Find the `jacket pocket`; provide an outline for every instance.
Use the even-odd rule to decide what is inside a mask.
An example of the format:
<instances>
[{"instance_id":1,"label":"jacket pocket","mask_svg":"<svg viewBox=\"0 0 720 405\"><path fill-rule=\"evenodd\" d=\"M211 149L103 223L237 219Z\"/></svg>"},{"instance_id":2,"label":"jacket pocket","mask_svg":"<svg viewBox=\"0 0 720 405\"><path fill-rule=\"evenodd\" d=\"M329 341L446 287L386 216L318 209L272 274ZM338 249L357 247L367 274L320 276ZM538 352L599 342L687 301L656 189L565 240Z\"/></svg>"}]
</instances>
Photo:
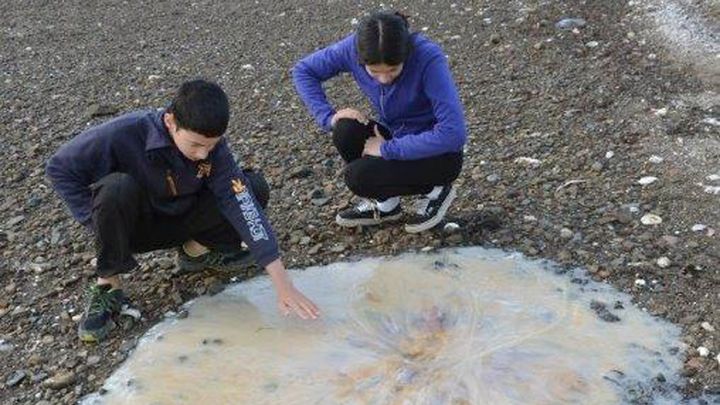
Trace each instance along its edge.
<instances>
[{"instance_id":1,"label":"jacket pocket","mask_svg":"<svg viewBox=\"0 0 720 405\"><path fill-rule=\"evenodd\" d=\"M178 196L178 191L176 183L173 177L173 173L169 168L166 172L166 176L165 177L167 189L170 196L174 197Z\"/></svg>"}]
</instances>

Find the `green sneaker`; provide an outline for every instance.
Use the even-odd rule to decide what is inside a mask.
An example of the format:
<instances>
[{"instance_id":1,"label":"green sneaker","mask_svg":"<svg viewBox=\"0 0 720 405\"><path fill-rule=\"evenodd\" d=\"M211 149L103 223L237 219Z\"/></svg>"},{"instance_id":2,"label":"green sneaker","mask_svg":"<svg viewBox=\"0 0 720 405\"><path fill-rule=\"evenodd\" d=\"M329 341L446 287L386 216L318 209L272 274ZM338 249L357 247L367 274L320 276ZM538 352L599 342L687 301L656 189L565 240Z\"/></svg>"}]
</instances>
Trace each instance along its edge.
<instances>
[{"instance_id":1,"label":"green sneaker","mask_svg":"<svg viewBox=\"0 0 720 405\"><path fill-rule=\"evenodd\" d=\"M178 270L177 274L186 274L209 269L230 273L247 271L254 261L249 251L244 249L234 252L223 252L212 250L207 253L197 257L192 257L187 254L182 247L178 248L177 264Z\"/></svg>"},{"instance_id":2,"label":"green sneaker","mask_svg":"<svg viewBox=\"0 0 720 405\"><path fill-rule=\"evenodd\" d=\"M88 299L86 308L80 322L78 332L80 340L84 342L93 343L98 342L106 338L107 334L115 327L114 319L120 315L127 300L121 289L114 289L109 285L99 285L95 284L88 289Z\"/></svg>"}]
</instances>

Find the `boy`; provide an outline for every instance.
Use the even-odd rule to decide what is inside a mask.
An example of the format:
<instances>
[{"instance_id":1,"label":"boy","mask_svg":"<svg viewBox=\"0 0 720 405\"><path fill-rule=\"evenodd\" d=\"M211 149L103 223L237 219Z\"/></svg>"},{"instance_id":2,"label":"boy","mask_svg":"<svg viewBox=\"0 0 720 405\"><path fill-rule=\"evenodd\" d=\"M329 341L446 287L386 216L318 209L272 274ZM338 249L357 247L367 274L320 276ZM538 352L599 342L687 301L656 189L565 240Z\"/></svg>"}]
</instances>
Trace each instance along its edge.
<instances>
[{"instance_id":1,"label":"boy","mask_svg":"<svg viewBox=\"0 0 720 405\"><path fill-rule=\"evenodd\" d=\"M240 247L245 243L256 262L268 271L277 293L280 311L287 315L292 311L303 319L316 318L319 312L316 306L292 285L280 258L276 239L262 209L270 196L267 184L259 174L241 170L234 160L224 135L229 119L229 103L224 91L216 84L202 80L194 80L181 85L168 109L132 112L85 131L60 148L47 164L47 174L56 190L68 205L74 217L94 233L97 256L97 281L91 288L89 300L79 326L80 339L87 342L96 342L106 337L112 323L126 301L118 275L138 266L131 254L178 246L178 264L182 272L210 268L231 270L246 263L248 253Z\"/></svg>"}]
</instances>

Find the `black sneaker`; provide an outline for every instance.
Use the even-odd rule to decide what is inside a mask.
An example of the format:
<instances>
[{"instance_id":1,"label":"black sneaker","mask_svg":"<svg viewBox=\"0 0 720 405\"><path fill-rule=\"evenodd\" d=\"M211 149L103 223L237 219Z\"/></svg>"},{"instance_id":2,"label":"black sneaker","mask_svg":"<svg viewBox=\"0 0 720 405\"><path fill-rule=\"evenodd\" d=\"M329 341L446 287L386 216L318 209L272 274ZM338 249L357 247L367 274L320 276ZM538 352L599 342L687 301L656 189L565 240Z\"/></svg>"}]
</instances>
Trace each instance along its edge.
<instances>
[{"instance_id":1,"label":"black sneaker","mask_svg":"<svg viewBox=\"0 0 720 405\"><path fill-rule=\"evenodd\" d=\"M109 331L115 327L115 319L120 315L128 301L121 289L112 289L112 285L100 285L94 284L88 291L88 300L86 308L79 325L78 332L80 340L84 342L93 343L103 340L107 335Z\"/></svg>"},{"instance_id":2,"label":"black sneaker","mask_svg":"<svg viewBox=\"0 0 720 405\"><path fill-rule=\"evenodd\" d=\"M383 212L378 209L377 202L371 200L363 199L359 204L352 208L344 210L337 214L336 219L336 223L341 226L346 227L377 225L383 222L397 220L402 216L402 210L399 203L393 210L387 212Z\"/></svg>"},{"instance_id":3,"label":"black sneaker","mask_svg":"<svg viewBox=\"0 0 720 405\"><path fill-rule=\"evenodd\" d=\"M405 228L406 232L413 233L418 233L430 229L441 222L452 202L455 198L457 193L455 187L450 185L445 185L440 194L436 199L423 198L419 202L416 214L406 223Z\"/></svg>"},{"instance_id":4,"label":"black sneaker","mask_svg":"<svg viewBox=\"0 0 720 405\"><path fill-rule=\"evenodd\" d=\"M177 264L178 270L177 274L179 275L202 271L208 269L226 272L233 272L246 271L254 262L249 250L243 249L233 252L223 252L212 250L205 254L196 257L192 257L187 254L182 247L178 248Z\"/></svg>"}]
</instances>

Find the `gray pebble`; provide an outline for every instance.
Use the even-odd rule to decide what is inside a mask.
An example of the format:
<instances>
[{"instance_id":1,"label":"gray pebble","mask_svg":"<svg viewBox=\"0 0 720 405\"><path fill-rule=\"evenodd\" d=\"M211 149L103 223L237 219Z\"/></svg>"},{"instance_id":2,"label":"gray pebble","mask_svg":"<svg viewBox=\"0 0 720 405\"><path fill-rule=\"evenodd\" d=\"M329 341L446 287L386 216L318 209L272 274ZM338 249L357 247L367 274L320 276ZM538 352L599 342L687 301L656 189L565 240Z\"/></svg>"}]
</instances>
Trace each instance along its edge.
<instances>
[{"instance_id":1,"label":"gray pebble","mask_svg":"<svg viewBox=\"0 0 720 405\"><path fill-rule=\"evenodd\" d=\"M555 26L558 29L567 30L571 30L575 28L580 28L584 27L587 23L585 19L579 18L564 18L556 23Z\"/></svg>"},{"instance_id":2,"label":"gray pebble","mask_svg":"<svg viewBox=\"0 0 720 405\"><path fill-rule=\"evenodd\" d=\"M13 387L17 385L28 376L25 370L16 370L7 378L5 384L9 387Z\"/></svg>"}]
</instances>

